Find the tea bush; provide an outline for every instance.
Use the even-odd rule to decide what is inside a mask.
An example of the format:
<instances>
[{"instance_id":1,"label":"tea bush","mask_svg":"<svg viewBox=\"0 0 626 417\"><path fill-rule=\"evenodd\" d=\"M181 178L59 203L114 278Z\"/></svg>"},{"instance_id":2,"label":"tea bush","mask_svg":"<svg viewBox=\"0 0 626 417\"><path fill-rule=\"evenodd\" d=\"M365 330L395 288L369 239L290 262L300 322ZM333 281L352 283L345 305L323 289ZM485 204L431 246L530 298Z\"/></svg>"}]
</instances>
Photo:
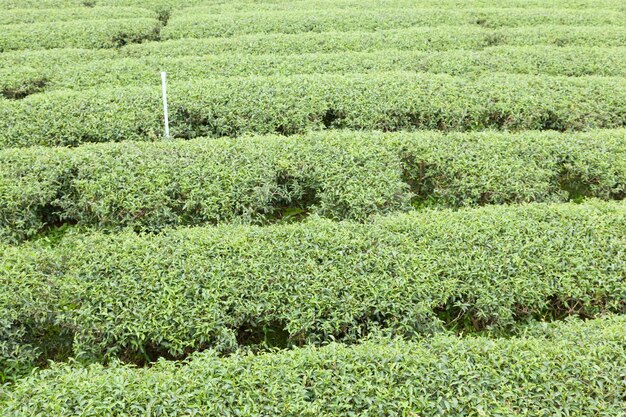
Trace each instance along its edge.
<instances>
[{"instance_id":1,"label":"tea bush","mask_svg":"<svg viewBox=\"0 0 626 417\"><path fill-rule=\"evenodd\" d=\"M130 44L117 49L96 50L69 48L46 50L22 50L5 52L1 55L0 68L5 70L4 76L17 76L10 69L16 66L38 68L61 66L67 67L72 64L84 65L97 60L130 57L146 57L152 59L210 55L226 53L255 55L280 54L285 55L346 52L409 51L447 51L456 49L477 50L497 46L540 46L612 48L626 45L626 36L621 26L577 27L573 31L570 26L557 25L531 27L490 29L470 26L448 27L443 32L440 28L424 27L366 32L361 31L288 34L261 34L245 35L227 38L188 39Z\"/></svg>"},{"instance_id":2,"label":"tea bush","mask_svg":"<svg viewBox=\"0 0 626 417\"><path fill-rule=\"evenodd\" d=\"M393 4L375 0L356 1L352 0L319 0L303 2L285 1L278 2L274 1L263 3L253 0L241 0L225 2L216 2L209 0L0 0L0 7L5 9L24 8L57 8L80 7L93 3L92 7L99 6L128 7L126 6L142 7L152 9L181 9L189 7L201 7L209 11L217 13L233 11L248 10L253 6L259 10L279 10L290 9L296 6L302 9L306 9L324 7L349 8L363 8L368 9L390 7L404 7L408 5L415 6L415 2L410 0L394 0ZM553 0L547 3L540 0L498 0L498 7L526 7L582 9L606 9L625 10L626 8L621 0ZM485 0L420 0L420 5L431 7L486 7L493 6L493 1Z\"/></svg>"},{"instance_id":3,"label":"tea bush","mask_svg":"<svg viewBox=\"0 0 626 417\"><path fill-rule=\"evenodd\" d=\"M161 79L155 69L166 71L171 82L227 76L271 75L376 73L401 70L406 71L440 73L463 76L476 76L490 72L576 76L594 75L626 77L626 48L552 47L506 47L488 48L470 53L464 49L442 52L391 51L286 55L275 55L221 54L217 56L123 58L89 61L85 63L68 62L64 65L54 66L44 62L35 69L32 61L25 67L13 67L0 70L0 94L24 90L23 86L44 84L41 89L36 89L33 93L58 89L81 89L93 87L135 85L152 85L157 89Z\"/></svg>"},{"instance_id":4,"label":"tea bush","mask_svg":"<svg viewBox=\"0 0 626 417\"><path fill-rule=\"evenodd\" d=\"M132 18L130 19L116 19L89 21L83 20L64 22L49 22L26 24L2 25L0 29L3 35L0 39L0 52L23 49L43 49L72 47L77 48L110 48L119 47L131 43L136 43L157 38L160 27L159 20L151 18Z\"/></svg>"},{"instance_id":5,"label":"tea bush","mask_svg":"<svg viewBox=\"0 0 626 417\"><path fill-rule=\"evenodd\" d=\"M278 133L286 135L306 132L315 129L375 129L389 131L423 129L437 129L442 131L495 129L516 130L580 130L623 127L626 122L626 82L624 78L584 77L579 78L497 74L471 79L440 74L418 74L402 72L339 75L329 74L263 77L225 77L185 83L171 83L169 95L171 133L174 137L191 138L202 136L238 136L245 133ZM145 87L128 87L117 89L100 89L77 92L63 91L32 95L21 100L0 100L0 148L36 145L77 145L82 143L130 140L156 140L163 136L160 89Z\"/></svg>"},{"instance_id":6,"label":"tea bush","mask_svg":"<svg viewBox=\"0 0 626 417\"><path fill-rule=\"evenodd\" d=\"M529 26L549 24L587 26L602 25L626 25L626 14L617 11L607 10L530 9L526 8L513 9L509 8L456 8L451 9L410 7L412 8L359 10L351 9L319 9L314 14L309 10L269 11L249 11L240 13L214 14L209 11L204 13L193 8L174 12L162 33L164 39L219 37L255 33L290 33L365 30L371 31L422 26L449 26L472 25L493 28L508 26Z\"/></svg>"},{"instance_id":7,"label":"tea bush","mask_svg":"<svg viewBox=\"0 0 626 417\"><path fill-rule=\"evenodd\" d=\"M256 2L249 0L238 0L226 2L208 2L183 11L187 14L194 12L201 12L221 14L250 11L251 5L255 5L255 10L264 11L317 10L321 8L349 9L353 10L366 9L395 9L414 8L418 5L425 8L441 8L445 9L466 7L467 8L493 8L496 3L498 8L509 8L556 9L560 8L571 9L591 9L626 10L626 6L618 0L605 0L594 2L590 0L553 0L549 2L538 0L499 0L495 3L489 0L420 0L418 4L413 0L396 0L392 1L366 0L357 1L353 0L308 0L304 2L296 0L262 2ZM122 2L125 0L104 0L108 2Z\"/></svg>"},{"instance_id":8,"label":"tea bush","mask_svg":"<svg viewBox=\"0 0 626 417\"><path fill-rule=\"evenodd\" d=\"M555 326L544 334L508 339L462 338L439 336L419 342L374 339L351 347L333 343L322 348L309 348L259 355L236 355L223 359L211 351L202 353L183 363L161 361L150 369L137 369L116 364L108 368L96 365L84 368L70 365L59 365L23 380L6 396L5 411L12 416L137 416L154 415L187 416L260 415L285 416L343 416L347 415L466 416L574 415L579 416L624 416L626 357L626 322L622 316L586 322L573 321Z\"/></svg>"},{"instance_id":9,"label":"tea bush","mask_svg":"<svg viewBox=\"0 0 626 417\"><path fill-rule=\"evenodd\" d=\"M473 26L419 27L403 29L339 32L335 31L319 33L313 32L290 34L279 33L242 35L224 38L183 39L147 43L127 46L120 50L121 55L136 56L170 56L206 55L225 52L253 54L283 54L349 52L367 52L391 49L417 51L444 51L456 49L474 50L492 46L524 46L539 45L603 47L620 47L626 44L626 36L622 26L615 25L593 26L577 26L574 31L570 25L541 25L540 26L508 27L493 29Z\"/></svg>"},{"instance_id":10,"label":"tea bush","mask_svg":"<svg viewBox=\"0 0 626 417\"><path fill-rule=\"evenodd\" d=\"M445 210L382 217L367 225L314 218L302 223L265 227L226 226L173 230L156 235L138 235L134 233L67 235L54 246L37 244L2 248L0 259L0 316L16 319L4 325L15 334L24 333L22 348L38 348L28 340L41 340L41 335L54 334L48 346L64 346L58 335L71 334L72 354L83 360L100 360L115 357L141 362L161 356L177 358L208 347L227 352L243 345L280 346L321 344L334 340L355 342L377 328L388 334L412 337L441 330L446 325L462 331L504 330L531 318L554 320L570 315L592 317L605 312L626 312L625 257L626 207L623 203L594 203L581 204L498 206L453 212Z\"/></svg>"},{"instance_id":11,"label":"tea bush","mask_svg":"<svg viewBox=\"0 0 626 417\"><path fill-rule=\"evenodd\" d=\"M413 206L452 207L533 202L561 202L589 197L621 200L626 194L626 130L600 130L583 133L527 132L514 134L492 132L442 134L430 132L385 134L379 133L332 131L291 137L263 136L237 139L199 139L190 141L134 142L88 145L70 149L38 147L0 150L0 238L13 242L36 236L47 227L68 223L101 228L131 227L137 230L158 231L168 226L210 224L229 222L262 224L289 219L289 212L304 215L311 213L334 219L367 220L371 215L410 210Z\"/></svg>"},{"instance_id":12,"label":"tea bush","mask_svg":"<svg viewBox=\"0 0 626 417\"><path fill-rule=\"evenodd\" d=\"M152 11L145 9L134 7L101 7L87 8L83 7L81 8L45 9L12 9L0 11L0 25L32 23L57 22L87 20L127 19L132 18L153 18L157 15Z\"/></svg>"}]
</instances>

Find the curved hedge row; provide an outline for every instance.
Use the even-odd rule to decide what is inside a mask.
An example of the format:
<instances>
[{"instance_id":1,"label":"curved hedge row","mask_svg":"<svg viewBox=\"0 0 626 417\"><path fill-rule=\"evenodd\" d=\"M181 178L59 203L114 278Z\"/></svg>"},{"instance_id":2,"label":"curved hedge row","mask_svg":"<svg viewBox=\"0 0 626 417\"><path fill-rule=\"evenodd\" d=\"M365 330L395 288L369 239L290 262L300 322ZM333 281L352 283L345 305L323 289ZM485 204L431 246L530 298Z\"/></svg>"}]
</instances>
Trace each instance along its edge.
<instances>
[{"instance_id":1,"label":"curved hedge row","mask_svg":"<svg viewBox=\"0 0 626 417\"><path fill-rule=\"evenodd\" d=\"M620 199L626 196L626 129L572 134L528 132L519 134L481 133L443 135L429 132L393 134L342 132L318 133L294 137L259 137L237 140L225 139L146 143L101 144L70 149L62 148L11 149L0 151L0 239L13 242L35 236L47 226L68 222L83 226L157 231L167 226L208 224L228 222L261 223L278 221L286 217L311 213L335 219L365 220L371 215L411 209L410 202L418 206L452 207L529 202L559 202L586 197Z\"/></svg>"},{"instance_id":2,"label":"curved hedge row","mask_svg":"<svg viewBox=\"0 0 626 417\"><path fill-rule=\"evenodd\" d=\"M182 363L163 361L148 369L136 369L117 364L108 368L96 365L84 368L61 364L20 381L7 396L5 410L10 416L101 416L122 415L213 416L236 415L309 416L381 415L432 416L552 416L567 414L581 417L602 415L621 416L624 412L626 360L626 320L620 316L587 322L570 322L558 325L547 335L507 339L463 338L439 336L417 343L380 339L349 347L334 343L319 349L309 348L258 355L237 354L223 359L211 351L195 355L192 360Z\"/></svg>"},{"instance_id":3,"label":"curved hedge row","mask_svg":"<svg viewBox=\"0 0 626 417\"><path fill-rule=\"evenodd\" d=\"M49 66L66 66L78 63L85 64L92 61L127 57L170 58L190 56L202 56L225 53L266 54L289 54L355 52L374 52L392 49L406 51L444 51L454 49L477 50L494 46L537 46L621 47L626 44L626 34L621 26L577 27L575 31L569 26L547 26L516 28L487 29L467 26L445 28L417 28L371 32L336 32L289 34L245 35L228 38L193 39L132 44L118 49L98 50L68 48L48 50L25 50L6 52L0 55L0 68L8 71L17 66L38 68Z\"/></svg>"},{"instance_id":4,"label":"curved hedge row","mask_svg":"<svg viewBox=\"0 0 626 417\"><path fill-rule=\"evenodd\" d=\"M164 355L178 357L209 346L226 352L246 344L287 346L292 344L321 343L332 340L356 341L373 329L409 336L438 330L443 322L466 330L505 329L531 317L553 318L577 313L589 317L607 311L626 313L626 283L624 279L626 260L626 204L597 202L584 204L501 206L453 212L448 210L386 217L367 225L318 219L296 224L261 228L234 226L173 230L157 235L116 234L66 237L52 249L36 245L0 248L0 308L4 337L15 345L2 360L2 368L16 368L34 341L41 340L50 353L61 334L71 355L92 359L115 356L138 361Z\"/></svg>"},{"instance_id":5,"label":"curved hedge row","mask_svg":"<svg viewBox=\"0 0 626 417\"><path fill-rule=\"evenodd\" d=\"M309 11L275 11L219 14L199 13L190 8L187 15L185 10L173 14L167 25L162 32L162 39L199 38L229 36L256 33L291 33L364 30L372 31L420 26L465 25L476 25L489 28L554 24L586 26L605 25L626 25L626 14L615 11L603 10L529 9L492 8L476 9L463 8L455 9L441 9L407 8L405 9L386 9L364 10L327 9L319 10L314 14Z\"/></svg>"},{"instance_id":6,"label":"curved hedge row","mask_svg":"<svg viewBox=\"0 0 626 417\"><path fill-rule=\"evenodd\" d=\"M40 8L61 8L105 6L112 7L139 7L157 11L179 9L185 7L206 5L208 0L0 0L0 8L6 9L27 8L37 9ZM612 0L601 0L609 8L613 7ZM580 7L585 7L584 5L587 0L576 0L582 2ZM506 0L509 1L517 1L515 0Z\"/></svg>"},{"instance_id":7,"label":"curved hedge row","mask_svg":"<svg viewBox=\"0 0 626 417\"><path fill-rule=\"evenodd\" d=\"M113 59L120 57L119 52L131 45L122 48L108 49L91 49L69 48L44 49L34 50L17 50L0 53L0 69L5 74L11 74L11 68L18 67L26 68L30 67L33 70L47 65L51 67L62 66L68 66L72 64L86 63L98 60ZM147 42L139 45L157 44L160 42Z\"/></svg>"},{"instance_id":8,"label":"curved hedge row","mask_svg":"<svg viewBox=\"0 0 626 417\"><path fill-rule=\"evenodd\" d=\"M0 68L15 76L10 70L16 67L47 68L77 64L86 64L94 61L127 57L154 59L212 55L226 53L262 55L281 54L304 54L350 52L378 52L382 50L415 51L447 51L453 49L478 50L499 45L503 47L540 46L612 48L626 46L626 34L621 26L582 27L558 26L548 26L517 28L487 29L468 26L448 27L443 31L436 28L417 28L371 32L336 32L297 34L246 35L229 38L193 39L132 44L118 49L75 49L69 48L46 50L22 50L3 53L0 60Z\"/></svg>"},{"instance_id":9,"label":"curved hedge row","mask_svg":"<svg viewBox=\"0 0 626 417\"><path fill-rule=\"evenodd\" d=\"M180 9L193 6L216 9L215 11L229 11L243 9L248 10L252 7L260 10L278 8L309 7L314 8L331 6L336 7L364 8L385 7L385 3L378 0L368 0L364 1L346 0L337 1L325 0L309 1L305 3L288 1L261 3L255 0L241 0L225 2L213 2L205 0L52 0L0 0L0 8L4 9L25 8L50 8L83 7L87 3L93 6L112 6L119 7L128 6L143 7L151 9ZM613 9L625 11L626 7L621 0L552 0L548 2L540 0L498 0L498 7L529 7L579 9L591 8L596 9ZM487 0L420 0L420 5L432 7L480 7L493 6L493 1ZM415 5L415 1L407 0L397 1L393 2L402 6Z\"/></svg>"},{"instance_id":10,"label":"curved hedge row","mask_svg":"<svg viewBox=\"0 0 626 417\"><path fill-rule=\"evenodd\" d=\"M171 131L174 137L237 136L247 132L293 134L315 129L333 128L374 129L391 131L407 129L478 130L489 128L518 130L525 129L582 130L594 128L618 128L626 124L626 80L622 78L583 77L579 78L493 74L471 79L446 75L391 72L387 73L337 75L333 74L242 78L230 77L169 85L169 95ZM21 100L0 100L0 148L35 145L76 145L81 143L129 140L155 140L162 136L162 107L159 87L89 90L78 92L64 91L33 95Z\"/></svg>"},{"instance_id":11,"label":"curved hedge row","mask_svg":"<svg viewBox=\"0 0 626 417\"><path fill-rule=\"evenodd\" d=\"M0 25L70 21L81 20L127 19L128 18L155 18L156 14L153 11L136 7L97 7L91 8L81 7L83 8L41 9L12 9L0 11Z\"/></svg>"},{"instance_id":12,"label":"curved hedge row","mask_svg":"<svg viewBox=\"0 0 626 417\"><path fill-rule=\"evenodd\" d=\"M593 75L626 77L626 48L552 47L527 47L496 47L478 51L457 50L444 52L382 51L370 53L348 53L289 55L253 55L243 54L177 58L163 57L148 57L99 60L83 64L75 63L54 67L48 63L39 67L14 67L0 71L0 95L10 98L28 93L28 86L32 86L32 92L49 91L56 89L77 89L93 87L133 85L157 85L161 81L155 69L166 70L171 81L211 78L217 76L284 75L334 73L339 74L396 71L410 71L467 75L484 72L491 72L577 76Z\"/></svg>"},{"instance_id":13,"label":"curved hedge row","mask_svg":"<svg viewBox=\"0 0 626 417\"><path fill-rule=\"evenodd\" d=\"M134 18L132 19L116 19L91 21L83 20L64 22L53 22L7 25L0 26L0 31L3 35L0 39L0 52L23 49L43 49L72 47L77 48L108 48L119 47L131 43L136 43L157 38L161 24L159 20L150 18Z\"/></svg>"},{"instance_id":14,"label":"curved hedge row","mask_svg":"<svg viewBox=\"0 0 626 417\"><path fill-rule=\"evenodd\" d=\"M626 6L620 0L603 0L595 2L590 0L578 0L574 1L560 0L552 0L548 2L539 0L499 0L495 2L491 0L423 0L395 0L391 1L371 0L309 0L305 2L296 0L278 1L272 1L260 3L253 0L234 0L236 1L210 3L186 8L181 12L185 14L200 13L212 13L249 12L252 7L257 11L280 11L334 9L365 9L369 10L376 9L400 9L420 7L425 8L491 8L495 5L499 8L523 8L556 9L602 9L626 11ZM108 1L121 1L119 0L104 0Z\"/></svg>"},{"instance_id":15,"label":"curved hedge row","mask_svg":"<svg viewBox=\"0 0 626 417\"><path fill-rule=\"evenodd\" d=\"M457 49L480 49L491 46L504 45L528 46L533 45L620 47L626 45L626 35L621 26L576 27L574 31L571 26L548 25L530 27L490 29L471 26L426 27L368 32L363 31L285 34L262 34L244 35L227 38L187 39L154 42L138 45L130 45L120 50L122 54L130 56L167 56L204 55L225 52L242 52L252 54L266 54L279 53L284 54L334 52L364 52L385 49L438 51Z\"/></svg>"}]
</instances>

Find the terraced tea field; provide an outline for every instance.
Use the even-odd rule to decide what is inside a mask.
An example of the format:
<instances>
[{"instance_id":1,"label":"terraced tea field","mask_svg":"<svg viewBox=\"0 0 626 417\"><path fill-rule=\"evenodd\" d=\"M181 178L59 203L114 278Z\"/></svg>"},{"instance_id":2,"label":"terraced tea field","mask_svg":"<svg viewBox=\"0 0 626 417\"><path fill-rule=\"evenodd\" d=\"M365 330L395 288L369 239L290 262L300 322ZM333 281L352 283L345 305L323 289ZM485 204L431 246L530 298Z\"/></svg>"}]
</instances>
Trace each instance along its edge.
<instances>
[{"instance_id":1,"label":"terraced tea field","mask_svg":"<svg viewBox=\"0 0 626 417\"><path fill-rule=\"evenodd\" d=\"M626 3L622 0L70 0L0 0L0 416L501 416L626 416L626 117ZM167 71L170 139L165 137L160 71Z\"/></svg>"}]
</instances>

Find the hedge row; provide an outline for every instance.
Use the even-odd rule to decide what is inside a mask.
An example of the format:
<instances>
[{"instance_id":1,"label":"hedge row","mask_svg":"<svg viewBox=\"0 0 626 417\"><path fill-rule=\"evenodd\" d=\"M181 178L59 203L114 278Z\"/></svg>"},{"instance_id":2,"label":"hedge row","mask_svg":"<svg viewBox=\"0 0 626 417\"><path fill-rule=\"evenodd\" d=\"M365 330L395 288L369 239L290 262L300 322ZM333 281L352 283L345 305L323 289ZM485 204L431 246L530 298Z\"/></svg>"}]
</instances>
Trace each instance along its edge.
<instances>
[{"instance_id":1,"label":"hedge row","mask_svg":"<svg viewBox=\"0 0 626 417\"><path fill-rule=\"evenodd\" d=\"M52 67L61 66L69 66L73 64L86 63L98 60L113 59L120 57L120 52L129 46L112 49L93 49L65 48L30 50L17 50L0 53L0 69L5 74L11 74L11 68L19 67L23 70L29 67L31 71L48 65ZM157 44L160 42L147 42L139 45Z\"/></svg>"},{"instance_id":2,"label":"hedge row","mask_svg":"<svg viewBox=\"0 0 626 417\"><path fill-rule=\"evenodd\" d=\"M156 415L179 416L269 415L274 416L499 416L624 416L626 357L626 320L622 317L609 317L588 322L572 321L555 326L548 334L508 339L462 338L439 336L419 342L407 342L378 338L350 347L334 343L322 348L309 348L258 355L239 354L224 358L209 350L183 363L163 361L148 369L138 369L117 364L107 368L97 365L86 367L59 365L20 381L8 395L4 406L7 416L137 416Z\"/></svg>"},{"instance_id":3,"label":"hedge row","mask_svg":"<svg viewBox=\"0 0 626 417\"><path fill-rule=\"evenodd\" d=\"M327 0L309 0L305 2L295 1L273 1L261 3L255 0L241 0L225 2L217 2L209 0L0 0L0 8L4 9L25 8L49 8L109 6L122 7L127 6L166 10L173 10L196 6L211 8L216 12L237 10L248 11L252 8L259 10L280 10L298 8L311 8L315 9L332 7L343 8L348 7L352 8L395 7L415 6L415 1L407 0L388 2L373 0L362 1L348 0L335 1ZM514 8L525 7L539 8L594 9L611 9L625 11L626 7L621 0L552 0L548 2L540 0L498 0L498 7L510 7ZM427 7L493 7L493 1L487 0L420 0L419 5Z\"/></svg>"},{"instance_id":4,"label":"hedge row","mask_svg":"<svg viewBox=\"0 0 626 417\"><path fill-rule=\"evenodd\" d=\"M153 18L157 15L152 11L145 9L134 7L102 7L86 8L41 9L13 9L0 11L0 25L35 23L87 20L124 19L131 18Z\"/></svg>"},{"instance_id":5,"label":"hedge row","mask_svg":"<svg viewBox=\"0 0 626 417\"><path fill-rule=\"evenodd\" d=\"M626 196L626 129L572 134L528 132L517 134L483 133L442 135L434 133L391 134L344 132L310 134L302 137L257 137L238 140L225 139L146 143L101 144L74 148L43 148L0 150L0 239L13 242L33 237L50 225L77 223L82 226L110 228L131 227L136 230L158 231L168 226L237 222L262 224L311 213L334 219L365 220L372 215L424 206L453 207L530 202L559 202L586 197L621 199Z\"/></svg>"},{"instance_id":6,"label":"hedge row","mask_svg":"<svg viewBox=\"0 0 626 417\"><path fill-rule=\"evenodd\" d=\"M172 41L153 42L139 45L132 45L122 49L121 53L130 56L165 56L204 55L222 52L242 52L254 54L288 53L347 52L364 52L388 49L433 51L438 50L463 49L480 49L491 46L504 45L528 46L533 45L578 46L624 46L626 39L622 26L603 26L595 27L579 26L574 29L570 26L548 25L531 27L490 29L471 26L455 26L400 29L369 32L364 31L285 34L262 34L244 35L227 38L187 39Z\"/></svg>"},{"instance_id":7,"label":"hedge row","mask_svg":"<svg viewBox=\"0 0 626 417\"><path fill-rule=\"evenodd\" d=\"M173 13L162 33L163 39L199 38L228 36L257 33L290 33L365 30L373 31L386 29L407 28L418 26L467 25L475 25L489 28L551 24L574 25L579 26L622 25L626 24L626 14L614 11L596 10L532 9L523 8L517 9L498 8L468 9L413 8L404 9L347 10L341 9L320 10L313 14L309 11L298 11L254 12L221 14L199 13L192 10Z\"/></svg>"},{"instance_id":8,"label":"hedge row","mask_svg":"<svg viewBox=\"0 0 626 417\"><path fill-rule=\"evenodd\" d=\"M225 53L266 54L289 54L355 52L375 52L383 50L424 51L444 51L454 49L477 50L498 45L507 46L539 46L620 47L626 44L626 34L621 26L578 27L574 30L569 26L548 26L516 28L489 29L467 26L445 28L417 28L371 32L337 32L290 34L246 35L228 38L194 39L133 44L117 49L96 50L67 48L48 50L25 50L6 52L0 55L0 68L10 74L11 69L18 66L36 68L51 66L66 66L78 63L86 64L92 61L127 57L168 58L191 56L202 56Z\"/></svg>"},{"instance_id":9,"label":"hedge row","mask_svg":"<svg viewBox=\"0 0 626 417\"><path fill-rule=\"evenodd\" d=\"M315 129L336 128L395 130L408 129L471 130L490 128L519 130L526 129L583 130L593 128L618 128L626 124L626 80L622 78L584 77L580 78L493 74L470 79L445 74L383 73L336 75L332 74L241 78L235 77L220 78L186 83L171 83L169 87L170 124L173 137L236 136L247 132L293 134ZM160 89L156 87L129 87L121 89L104 89L75 92L62 91L33 95L21 100L0 100L0 148L35 145L75 145L80 143L131 140L155 140L162 136L162 114Z\"/></svg>"},{"instance_id":10,"label":"hedge row","mask_svg":"<svg viewBox=\"0 0 626 417\"><path fill-rule=\"evenodd\" d=\"M159 20L151 18L133 18L131 19L115 19L91 21L84 20L65 22L50 22L27 24L3 25L0 29L3 35L0 39L0 52L23 49L78 48L106 48L119 47L131 43L136 43L156 38L159 32L161 23Z\"/></svg>"},{"instance_id":11,"label":"hedge row","mask_svg":"<svg viewBox=\"0 0 626 417\"><path fill-rule=\"evenodd\" d=\"M223 54L215 56L173 58L167 57L152 57L111 59L55 66L48 63L36 68L29 66L0 70L0 94L8 98L20 98L33 93L58 89L81 89L93 87L133 85L157 85L161 82L157 69L167 71L171 81L209 78L218 76L283 75L337 73L341 74L365 72L408 71L465 75L483 72L492 72L576 76L593 75L626 77L626 48L608 48L531 46L533 47L496 47L474 52L461 50L434 53L406 51L391 51L293 55L275 55Z\"/></svg>"},{"instance_id":12,"label":"hedge row","mask_svg":"<svg viewBox=\"0 0 626 417\"><path fill-rule=\"evenodd\" d=\"M185 7L206 5L212 3L212 0L0 0L0 8L4 9L29 8L35 9L46 8L65 8L88 7L139 7L157 11L179 9ZM613 8L617 7L613 3L614 0L601 0L601 5L606 5L607 8ZM584 3L590 0L577 0L581 7L587 7ZM259 4L253 0L253 4ZM506 0L509 1L517 1L515 0Z\"/></svg>"},{"instance_id":13,"label":"hedge row","mask_svg":"<svg viewBox=\"0 0 626 417\"><path fill-rule=\"evenodd\" d=\"M626 252L626 204L593 202L586 204L499 206L454 212L445 210L383 217L367 225L315 218L303 223L266 227L227 226L173 230L156 235L137 235L131 232L67 236L54 247L34 245L0 248L0 308L4 337L12 346L5 347L1 367L11 371L28 358L39 341L50 352L69 350L69 355L88 360L118 357L137 362L164 355L177 358L207 346L228 352L242 345L284 346L326 342L337 338L351 343L376 328L387 334L411 336L439 330L444 322L464 330L505 329L531 317L556 318L576 313L588 317L608 311L626 313Z\"/></svg>"},{"instance_id":14,"label":"hedge row","mask_svg":"<svg viewBox=\"0 0 626 417\"><path fill-rule=\"evenodd\" d=\"M325 9L349 9L353 10L364 9L411 9L416 7L427 8L491 8L495 7L502 8L576 9L602 9L626 11L626 6L620 0L605 0L596 2L589 0L574 1L560 0L547 2L539 0L500 0L496 2L488 0L472 0L466 1L458 0L406 0L383 1L379 0L314 0L300 1L296 0L256 2L252 0L238 0L226 2L205 2L206 4L184 9L182 13L189 14L198 12L211 13L249 12L253 7L255 11L277 11L310 10L317 11Z\"/></svg>"}]
</instances>

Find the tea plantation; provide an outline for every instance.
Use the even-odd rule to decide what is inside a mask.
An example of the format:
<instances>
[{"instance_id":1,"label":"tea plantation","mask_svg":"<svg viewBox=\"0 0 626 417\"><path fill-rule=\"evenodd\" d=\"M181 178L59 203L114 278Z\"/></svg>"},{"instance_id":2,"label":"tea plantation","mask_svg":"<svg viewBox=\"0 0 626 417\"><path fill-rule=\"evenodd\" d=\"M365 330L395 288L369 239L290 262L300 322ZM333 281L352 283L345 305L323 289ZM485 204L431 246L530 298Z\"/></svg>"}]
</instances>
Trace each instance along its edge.
<instances>
[{"instance_id":1,"label":"tea plantation","mask_svg":"<svg viewBox=\"0 0 626 417\"><path fill-rule=\"evenodd\" d=\"M626 416L626 139L626 1L617 0L0 0L0 416L401 416L408 417ZM160 71L167 71L170 137L165 137Z\"/></svg>"}]
</instances>

